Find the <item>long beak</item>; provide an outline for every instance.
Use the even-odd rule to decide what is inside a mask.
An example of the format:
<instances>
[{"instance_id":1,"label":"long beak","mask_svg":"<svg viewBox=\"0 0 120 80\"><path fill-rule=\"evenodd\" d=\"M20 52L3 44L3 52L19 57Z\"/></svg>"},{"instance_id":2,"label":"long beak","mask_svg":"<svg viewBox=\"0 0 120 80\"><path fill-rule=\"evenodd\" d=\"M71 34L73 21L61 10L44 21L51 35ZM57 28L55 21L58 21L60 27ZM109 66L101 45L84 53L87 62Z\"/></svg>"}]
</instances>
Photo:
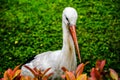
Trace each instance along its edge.
<instances>
[{"instance_id":1,"label":"long beak","mask_svg":"<svg viewBox=\"0 0 120 80\"><path fill-rule=\"evenodd\" d=\"M77 39L76 32L76 27L74 26L70 26L69 29L73 39L76 50L76 51L78 55L78 57L81 63L81 58L79 48Z\"/></svg>"}]
</instances>

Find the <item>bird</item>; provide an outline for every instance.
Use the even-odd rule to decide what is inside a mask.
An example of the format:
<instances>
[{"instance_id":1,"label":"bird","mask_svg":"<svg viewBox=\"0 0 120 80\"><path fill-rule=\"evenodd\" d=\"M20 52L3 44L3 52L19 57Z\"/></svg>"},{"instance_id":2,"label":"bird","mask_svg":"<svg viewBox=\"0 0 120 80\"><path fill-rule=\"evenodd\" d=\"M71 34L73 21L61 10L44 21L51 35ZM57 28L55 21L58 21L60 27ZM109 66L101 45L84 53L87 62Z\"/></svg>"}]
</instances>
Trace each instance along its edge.
<instances>
[{"instance_id":1,"label":"bird","mask_svg":"<svg viewBox=\"0 0 120 80\"><path fill-rule=\"evenodd\" d=\"M61 74L63 74L63 71L60 69L63 67L67 68L70 71L72 71L76 69L77 65L77 61L76 52L81 63L81 59L79 47L76 34L76 24L78 16L78 14L76 10L74 9L76 8L71 7L67 7L63 10L62 17L62 24L63 40L63 45L61 50L51 51L44 52L39 54L35 56L33 60L28 63L24 64L32 69L36 67L37 69L46 70L47 68L51 68L48 72L48 74L52 72L54 73L51 78L51 80L57 80L55 79L59 80L61 78ZM21 75L26 76L30 76L34 78L34 75L23 65L21 69Z\"/></svg>"}]
</instances>

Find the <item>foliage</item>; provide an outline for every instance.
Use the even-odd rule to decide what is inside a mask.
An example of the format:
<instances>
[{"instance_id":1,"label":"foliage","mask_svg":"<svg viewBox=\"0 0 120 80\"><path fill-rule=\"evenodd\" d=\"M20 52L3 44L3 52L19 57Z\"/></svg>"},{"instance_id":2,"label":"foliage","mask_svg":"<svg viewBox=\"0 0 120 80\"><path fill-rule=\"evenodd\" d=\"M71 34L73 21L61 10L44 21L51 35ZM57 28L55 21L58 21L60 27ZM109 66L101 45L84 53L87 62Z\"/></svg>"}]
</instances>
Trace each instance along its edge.
<instances>
[{"instance_id":1,"label":"foliage","mask_svg":"<svg viewBox=\"0 0 120 80\"><path fill-rule=\"evenodd\" d=\"M0 79L3 80L18 80L19 77L18 76L20 75L21 69L20 71L19 66L17 66L13 69L15 70L9 69L8 70L4 72L4 78Z\"/></svg>"},{"instance_id":2,"label":"foliage","mask_svg":"<svg viewBox=\"0 0 120 80\"><path fill-rule=\"evenodd\" d=\"M19 66L17 66L13 69L15 70L9 69L4 72L4 77L0 79L1 80L46 80L54 73L47 74L46 76L46 74L50 69L51 68L46 69L43 73L41 70L35 69L37 68L32 69L29 67L25 65L25 67L31 71L35 77L33 78L29 76L23 76L19 73L21 73L21 69L20 71Z\"/></svg>"},{"instance_id":3,"label":"foliage","mask_svg":"<svg viewBox=\"0 0 120 80\"><path fill-rule=\"evenodd\" d=\"M78 12L77 31L78 41L80 48L81 52L82 62L90 61L88 62L90 62L89 66L85 66L85 72L90 72L90 68L94 66L94 62L98 59L106 59L107 63L108 64L104 67L107 68L111 67L120 73L120 68L118 64L119 62L120 64L120 55L119 57L120 49L120 5L119 7L120 0L106 0L102 1L84 0L64 0L66 1L58 0L54 0L56 1L50 0L49 1L43 0L1 0L0 3L0 58L1 56L0 63L0 77L2 77L4 71L9 67L13 68L17 65L23 63L27 63L25 62L36 55L45 51L61 49L62 45L62 36L61 19L62 21L61 15L64 8L68 6L74 7L77 11Z\"/></svg>"},{"instance_id":4,"label":"foliage","mask_svg":"<svg viewBox=\"0 0 120 80\"><path fill-rule=\"evenodd\" d=\"M113 80L119 80L120 78L118 78L118 73L114 70L110 68L109 71L104 70L104 65L105 67L106 61L104 60L97 60L96 63L95 67L92 68L90 73L90 77L86 75L88 74L84 73L83 72L84 68L89 62L79 64L75 71L70 71L68 70L64 67L62 67L62 71L63 70L65 74L60 76L62 77L62 78L66 80L104 80L108 79ZM23 66L25 67L29 70L31 71L34 76L34 78L32 78L29 76L24 76L19 73L21 73L21 69L20 71L19 66L21 65L17 66L13 69L15 70L9 69L8 70L4 72L4 78L1 78L0 80L32 80L30 79L35 80L48 80L48 78L54 73L45 74L52 68L49 68L44 71L38 70L37 68L33 68L33 69L25 65Z\"/></svg>"},{"instance_id":5,"label":"foliage","mask_svg":"<svg viewBox=\"0 0 120 80\"><path fill-rule=\"evenodd\" d=\"M97 63L96 64L95 68L92 68L90 73L90 77L88 76L86 75L88 74L83 73L83 70L86 64L83 63L79 64L79 65L76 70L75 72L68 71L67 69L63 67L62 69L65 73L66 74L62 75L62 79L63 78L66 80L107 80L105 79L109 80L107 79L115 80L119 80L118 77L118 73L114 72L116 71L112 69L109 69L109 71L107 71L103 69L105 65L106 61L104 60L99 60L95 62Z\"/></svg>"},{"instance_id":6,"label":"foliage","mask_svg":"<svg viewBox=\"0 0 120 80\"><path fill-rule=\"evenodd\" d=\"M36 67L33 69L32 69L29 67L25 65L24 67L25 67L30 70L35 77L35 78L39 80L43 79L41 80L46 80L54 73L50 73L46 75L46 74L51 68L46 69L43 73L42 70L38 70Z\"/></svg>"},{"instance_id":7,"label":"foliage","mask_svg":"<svg viewBox=\"0 0 120 80\"><path fill-rule=\"evenodd\" d=\"M116 73L116 71L112 69L109 69L111 78L114 80L120 80L119 75L118 77L118 73Z\"/></svg>"},{"instance_id":8,"label":"foliage","mask_svg":"<svg viewBox=\"0 0 120 80\"><path fill-rule=\"evenodd\" d=\"M86 80L87 80L87 75L86 74L82 74L85 64L83 63L80 64L80 66L79 64L77 68L75 72L76 73L68 71L65 67L62 67L62 69L65 73L65 75L62 75L62 78L65 78L67 80L83 80L81 79Z\"/></svg>"}]
</instances>

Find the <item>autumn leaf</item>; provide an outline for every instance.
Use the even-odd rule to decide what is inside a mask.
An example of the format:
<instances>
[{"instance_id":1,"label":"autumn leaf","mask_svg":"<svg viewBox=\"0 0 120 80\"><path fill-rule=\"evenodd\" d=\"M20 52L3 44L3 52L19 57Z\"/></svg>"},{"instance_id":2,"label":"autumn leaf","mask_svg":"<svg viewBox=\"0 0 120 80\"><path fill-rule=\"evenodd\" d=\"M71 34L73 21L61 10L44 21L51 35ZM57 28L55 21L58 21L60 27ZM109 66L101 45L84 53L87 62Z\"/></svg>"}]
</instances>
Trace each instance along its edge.
<instances>
[{"instance_id":1,"label":"autumn leaf","mask_svg":"<svg viewBox=\"0 0 120 80\"><path fill-rule=\"evenodd\" d=\"M96 62L96 66L95 67L98 71L102 72L106 62L106 60L97 60Z\"/></svg>"},{"instance_id":2,"label":"autumn leaf","mask_svg":"<svg viewBox=\"0 0 120 80\"><path fill-rule=\"evenodd\" d=\"M113 80L118 80L118 75L116 71L110 68L109 71L110 71L110 75Z\"/></svg>"},{"instance_id":3,"label":"autumn leaf","mask_svg":"<svg viewBox=\"0 0 120 80\"><path fill-rule=\"evenodd\" d=\"M84 69L85 64L83 63L82 63L79 65L78 66L76 70L76 77L77 77L82 74L82 73Z\"/></svg>"},{"instance_id":4,"label":"autumn leaf","mask_svg":"<svg viewBox=\"0 0 120 80\"><path fill-rule=\"evenodd\" d=\"M69 80L75 80L75 77L73 73L71 72L66 71L65 76L66 74L66 79Z\"/></svg>"},{"instance_id":5,"label":"autumn leaf","mask_svg":"<svg viewBox=\"0 0 120 80\"><path fill-rule=\"evenodd\" d=\"M82 74L78 76L77 80L87 80L87 75L86 74Z\"/></svg>"}]
</instances>

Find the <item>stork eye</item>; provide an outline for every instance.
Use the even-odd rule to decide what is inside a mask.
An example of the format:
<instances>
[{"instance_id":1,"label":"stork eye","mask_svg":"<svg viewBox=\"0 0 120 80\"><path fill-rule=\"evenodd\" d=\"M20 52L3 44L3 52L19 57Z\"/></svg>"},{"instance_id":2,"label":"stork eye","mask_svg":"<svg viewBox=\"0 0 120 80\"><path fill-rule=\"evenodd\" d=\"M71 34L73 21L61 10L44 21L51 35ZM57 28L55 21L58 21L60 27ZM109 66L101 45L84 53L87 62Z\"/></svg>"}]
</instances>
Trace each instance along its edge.
<instances>
[{"instance_id":1,"label":"stork eye","mask_svg":"<svg viewBox=\"0 0 120 80\"><path fill-rule=\"evenodd\" d=\"M69 19L66 17L65 17L68 22L68 25L70 25Z\"/></svg>"},{"instance_id":2,"label":"stork eye","mask_svg":"<svg viewBox=\"0 0 120 80\"><path fill-rule=\"evenodd\" d=\"M68 18L66 16L66 20L69 22Z\"/></svg>"}]
</instances>

